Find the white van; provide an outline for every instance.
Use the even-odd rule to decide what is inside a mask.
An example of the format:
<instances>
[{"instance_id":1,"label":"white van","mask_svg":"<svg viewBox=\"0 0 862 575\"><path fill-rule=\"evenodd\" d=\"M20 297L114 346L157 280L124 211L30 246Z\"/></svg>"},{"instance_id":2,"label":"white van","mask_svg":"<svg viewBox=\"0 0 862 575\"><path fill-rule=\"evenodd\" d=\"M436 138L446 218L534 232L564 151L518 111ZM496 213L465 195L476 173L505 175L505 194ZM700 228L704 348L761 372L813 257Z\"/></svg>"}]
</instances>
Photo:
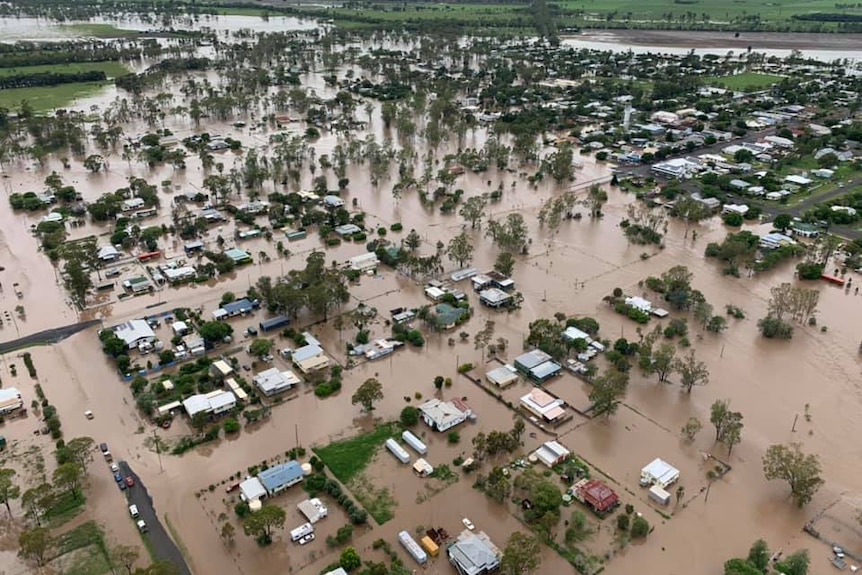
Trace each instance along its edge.
<instances>
[{"instance_id":1,"label":"white van","mask_svg":"<svg viewBox=\"0 0 862 575\"><path fill-rule=\"evenodd\" d=\"M290 533L292 543L293 542L297 542L305 536L314 532L314 526L310 523L306 523L294 529Z\"/></svg>"}]
</instances>

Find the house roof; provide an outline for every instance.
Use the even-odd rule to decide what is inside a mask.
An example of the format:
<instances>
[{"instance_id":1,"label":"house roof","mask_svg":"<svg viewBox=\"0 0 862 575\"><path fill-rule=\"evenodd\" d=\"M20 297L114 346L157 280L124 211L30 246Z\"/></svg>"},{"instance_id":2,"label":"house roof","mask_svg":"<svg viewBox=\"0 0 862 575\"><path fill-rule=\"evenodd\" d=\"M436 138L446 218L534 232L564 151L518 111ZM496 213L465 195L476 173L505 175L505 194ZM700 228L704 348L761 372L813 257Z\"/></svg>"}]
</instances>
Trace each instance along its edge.
<instances>
[{"instance_id":1,"label":"house roof","mask_svg":"<svg viewBox=\"0 0 862 575\"><path fill-rule=\"evenodd\" d=\"M253 303L246 298L245 298L222 305L224 306L221 306L224 311L231 315L250 312L253 308Z\"/></svg>"},{"instance_id":2,"label":"house roof","mask_svg":"<svg viewBox=\"0 0 862 575\"><path fill-rule=\"evenodd\" d=\"M589 334L573 326L569 326L563 333L563 337L568 340L573 341L577 339L584 339L588 344L592 342L592 339Z\"/></svg>"},{"instance_id":3,"label":"house roof","mask_svg":"<svg viewBox=\"0 0 862 575\"><path fill-rule=\"evenodd\" d=\"M463 316L468 313L465 309L452 306L448 304L438 304L435 309L437 316L437 321L438 325L446 326L453 325ZM428 288L432 290L437 288Z\"/></svg>"},{"instance_id":4,"label":"house roof","mask_svg":"<svg viewBox=\"0 0 862 575\"><path fill-rule=\"evenodd\" d=\"M233 372L233 368L226 361L222 360L217 360L212 363L212 367L222 375L227 375Z\"/></svg>"},{"instance_id":5,"label":"house roof","mask_svg":"<svg viewBox=\"0 0 862 575\"><path fill-rule=\"evenodd\" d=\"M563 459L569 456L571 452L562 445L555 441L546 442L535 451L534 455L547 466L551 467L556 464L558 460Z\"/></svg>"},{"instance_id":6,"label":"house roof","mask_svg":"<svg viewBox=\"0 0 862 575\"><path fill-rule=\"evenodd\" d=\"M290 371L281 372L278 368L271 368L255 375L253 379L254 383L266 394L274 393L290 387L299 383L299 378Z\"/></svg>"},{"instance_id":7,"label":"house roof","mask_svg":"<svg viewBox=\"0 0 862 575\"><path fill-rule=\"evenodd\" d=\"M250 254L244 250L235 248L224 251L224 255L230 258L236 262L240 262L246 260L251 259Z\"/></svg>"},{"instance_id":8,"label":"house roof","mask_svg":"<svg viewBox=\"0 0 862 575\"><path fill-rule=\"evenodd\" d=\"M233 392L224 390L208 399L211 410L218 410L230 406L235 405L236 401L236 397Z\"/></svg>"},{"instance_id":9,"label":"house roof","mask_svg":"<svg viewBox=\"0 0 862 575\"><path fill-rule=\"evenodd\" d=\"M145 320L134 319L119 325L114 328L114 333L125 342L127 346L132 346L144 339L151 339L155 337L155 333Z\"/></svg>"},{"instance_id":10,"label":"house roof","mask_svg":"<svg viewBox=\"0 0 862 575\"><path fill-rule=\"evenodd\" d=\"M454 420L464 418L464 411L452 402L444 402L438 399L432 399L418 406L419 410L439 427L445 427Z\"/></svg>"},{"instance_id":11,"label":"house roof","mask_svg":"<svg viewBox=\"0 0 862 575\"><path fill-rule=\"evenodd\" d=\"M544 352L538 349L536 349L518 356L515 360L515 363L525 369L529 370L547 361L551 360L551 356Z\"/></svg>"},{"instance_id":12,"label":"house roof","mask_svg":"<svg viewBox=\"0 0 862 575\"><path fill-rule=\"evenodd\" d=\"M324 354L324 352L321 346L317 344L309 344L295 350L292 354L292 358L295 363L300 363L308 359L320 356Z\"/></svg>"},{"instance_id":13,"label":"house roof","mask_svg":"<svg viewBox=\"0 0 862 575\"><path fill-rule=\"evenodd\" d=\"M211 409L211 404L209 399L205 395L199 394L195 394L184 400L183 400L182 404L189 417L192 417L198 413L205 412L209 412Z\"/></svg>"},{"instance_id":14,"label":"house roof","mask_svg":"<svg viewBox=\"0 0 862 575\"><path fill-rule=\"evenodd\" d=\"M486 378L490 381L498 385L502 386L518 379L517 373L511 368L507 366L502 366L486 373Z\"/></svg>"},{"instance_id":15,"label":"house roof","mask_svg":"<svg viewBox=\"0 0 862 575\"><path fill-rule=\"evenodd\" d=\"M543 390L535 387L531 392L521 397L520 400L521 404L529 410L540 415L548 420L552 420L565 415L564 404L565 402L561 399L552 396Z\"/></svg>"},{"instance_id":16,"label":"house roof","mask_svg":"<svg viewBox=\"0 0 862 575\"><path fill-rule=\"evenodd\" d=\"M530 372L530 376L539 380L544 380L560 372L562 368L556 361L547 361L529 370Z\"/></svg>"},{"instance_id":17,"label":"house roof","mask_svg":"<svg viewBox=\"0 0 862 575\"><path fill-rule=\"evenodd\" d=\"M586 500L587 498L597 510L602 511L615 503L618 499L617 495L608 485L601 481L597 480L589 480L579 490Z\"/></svg>"},{"instance_id":18,"label":"house roof","mask_svg":"<svg viewBox=\"0 0 862 575\"><path fill-rule=\"evenodd\" d=\"M258 475L258 478L266 489L271 492L279 489L285 485L293 483L302 477L302 470L300 464L295 461L290 461L286 463L276 465L265 470Z\"/></svg>"},{"instance_id":19,"label":"house roof","mask_svg":"<svg viewBox=\"0 0 862 575\"><path fill-rule=\"evenodd\" d=\"M101 247L98 252L98 258L103 259L108 259L118 257L120 254L118 250L113 246L110 245Z\"/></svg>"},{"instance_id":20,"label":"house roof","mask_svg":"<svg viewBox=\"0 0 862 575\"><path fill-rule=\"evenodd\" d=\"M448 554L451 562L455 564L459 572L465 575L477 575L494 569L499 565L501 556L500 552L484 532L474 533L466 530L459 536L457 541L448 547Z\"/></svg>"}]
</instances>

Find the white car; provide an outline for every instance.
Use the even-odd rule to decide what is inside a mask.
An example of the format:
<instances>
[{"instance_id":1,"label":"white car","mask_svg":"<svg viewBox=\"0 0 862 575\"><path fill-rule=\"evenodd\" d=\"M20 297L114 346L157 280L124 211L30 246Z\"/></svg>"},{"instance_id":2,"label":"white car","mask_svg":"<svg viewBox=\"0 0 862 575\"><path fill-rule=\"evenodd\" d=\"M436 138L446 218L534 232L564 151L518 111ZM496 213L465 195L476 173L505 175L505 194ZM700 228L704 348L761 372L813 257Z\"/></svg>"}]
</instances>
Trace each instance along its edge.
<instances>
[{"instance_id":1,"label":"white car","mask_svg":"<svg viewBox=\"0 0 862 575\"><path fill-rule=\"evenodd\" d=\"M94 419L94 415L92 411L88 410L84 412L86 419L90 420Z\"/></svg>"},{"instance_id":2,"label":"white car","mask_svg":"<svg viewBox=\"0 0 862 575\"><path fill-rule=\"evenodd\" d=\"M463 518L462 521L463 525L470 531L474 530L475 527L473 523L467 518Z\"/></svg>"},{"instance_id":3,"label":"white car","mask_svg":"<svg viewBox=\"0 0 862 575\"><path fill-rule=\"evenodd\" d=\"M119 468L117 464L113 463L110 465L110 469L112 473L117 473L119 472Z\"/></svg>"},{"instance_id":4,"label":"white car","mask_svg":"<svg viewBox=\"0 0 862 575\"><path fill-rule=\"evenodd\" d=\"M144 533L148 531L148 528L146 524L143 520L138 520L136 524L140 532Z\"/></svg>"},{"instance_id":5,"label":"white car","mask_svg":"<svg viewBox=\"0 0 862 575\"><path fill-rule=\"evenodd\" d=\"M129 507L129 511L132 517L134 518L138 518L139 514L138 509L136 505L130 505Z\"/></svg>"},{"instance_id":6,"label":"white car","mask_svg":"<svg viewBox=\"0 0 862 575\"><path fill-rule=\"evenodd\" d=\"M299 539L298 543L301 545L304 545L314 540L316 538L315 537L314 533L310 533Z\"/></svg>"}]
</instances>

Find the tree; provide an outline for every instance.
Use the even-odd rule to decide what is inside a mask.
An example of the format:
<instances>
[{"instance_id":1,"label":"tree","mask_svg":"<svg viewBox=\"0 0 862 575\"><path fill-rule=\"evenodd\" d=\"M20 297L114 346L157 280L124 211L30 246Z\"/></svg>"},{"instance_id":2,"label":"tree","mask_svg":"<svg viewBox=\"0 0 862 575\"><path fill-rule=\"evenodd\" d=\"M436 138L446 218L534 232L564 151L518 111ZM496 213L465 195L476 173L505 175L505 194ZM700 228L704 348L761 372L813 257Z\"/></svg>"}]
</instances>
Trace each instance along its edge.
<instances>
[{"instance_id":1,"label":"tree","mask_svg":"<svg viewBox=\"0 0 862 575\"><path fill-rule=\"evenodd\" d=\"M175 564L168 561L158 561L145 568L139 568L134 571L134 575L179 575L179 571Z\"/></svg>"},{"instance_id":2,"label":"tree","mask_svg":"<svg viewBox=\"0 0 862 575\"><path fill-rule=\"evenodd\" d=\"M275 505L265 505L259 510L251 513L245 520L243 524L243 528L246 535L254 537L260 545L266 545L272 542L272 534L274 530L283 528L286 517L286 513L283 508Z\"/></svg>"},{"instance_id":3,"label":"tree","mask_svg":"<svg viewBox=\"0 0 862 575\"><path fill-rule=\"evenodd\" d=\"M411 229L407 236L403 240L405 246L412 252L416 251L421 245L422 241L421 237L415 229Z\"/></svg>"},{"instance_id":4,"label":"tree","mask_svg":"<svg viewBox=\"0 0 862 575\"><path fill-rule=\"evenodd\" d=\"M699 431L703 428L703 424L698 418L694 417L690 417L687 421L685 425L681 428L681 432L684 437L690 442L694 441L695 438Z\"/></svg>"},{"instance_id":5,"label":"tree","mask_svg":"<svg viewBox=\"0 0 862 575\"><path fill-rule=\"evenodd\" d=\"M514 257L511 253L504 251L498 254L494 264L494 269L501 274L507 277L511 277L516 262Z\"/></svg>"},{"instance_id":6,"label":"tree","mask_svg":"<svg viewBox=\"0 0 862 575\"><path fill-rule=\"evenodd\" d=\"M33 560L39 566L43 566L45 554L52 543L49 530L42 527L37 527L32 529L26 530L20 533L18 540L19 549L17 554L23 558Z\"/></svg>"},{"instance_id":7,"label":"tree","mask_svg":"<svg viewBox=\"0 0 862 575\"><path fill-rule=\"evenodd\" d=\"M747 561L763 573L767 571L771 557L771 553L766 542L763 539L759 539L752 544L747 557Z\"/></svg>"},{"instance_id":8,"label":"tree","mask_svg":"<svg viewBox=\"0 0 862 575\"><path fill-rule=\"evenodd\" d=\"M86 157L83 163L84 168L94 173L98 173L102 168L104 164L104 159L101 155L93 154Z\"/></svg>"},{"instance_id":9,"label":"tree","mask_svg":"<svg viewBox=\"0 0 862 575\"><path fill-rule=\"evenodd\" d=\"M235 529L233 525L229 522L225 522L222 526L220 533L221 538L229 545L233 543L235 534Z\"/></svg>"},{"instance_id":10,"label":"tree","mask_svg":"<svg viewBox=\"0 0 862 575\"><path fill-rule=\"evenodd\" d=\"M731 412L729 408L730 402L729 400L717 400L711 405L710 414L710 421L714 426L716 431L715 440L716 442L720 441L724 434L729 417Z\"/></svg>"},{"instance_id":11,"label":"tree","mask_svg":"<svg viewBox=\"0 0 862 575\"><path fill-rule=\"evenodd\" d=\"M510 537L504 550L501 562L501 571L506 575L517 575L528 574L536 571L541 563L541 548L538 538L515 531Z\"/></svg>"},{"instance_id":12,"label":"tree","mask_svg":"<svg viewBox=\"0 0 862 575\"><path fill-rule=\"evenodd\" d=\"M448 244L447 251L448 258L460 267L468 265L472 260L474 249L471 238L466 232L462 231L461 233L451 239Z\"/></svg>"},{"instance_id":13,"label":"tree","mask_svg":"<svg viewBox=\"0 0 862 575\"><path fill-rule=\"evenodd\" d=\"M747 561L740 558L734 558L725 562L724 567L724 575L763 575L764 571L763 572Z\"/></svg>"},{"instance_id":14,"label":"tree","mask_svg":"<svg viewBox=\"0 0 862 575\"><path fill-rule=\"evenodd\" d=\"M709 319L706 325L706 330L713 333L719 333L723 331L727 328L727 321L725 317L719 315L715 315Z\"/></svg>"},{"instance_id":15,"label":"tree","mask_svg":"<svg viewBox=\"0 0 862 575\"><path fill-rule=\"evenodd\" d=\"M369 378L356 390L351 399L352 405L361 404L364 411L369 412L373 411L375 402L383 399L384 396L381 383L376 378Z\"/></svg>"},{"instance_id":16,"label":"tree","mask_svg":"<svg viewBox=\"0 0 862 575\"><path fill-rule=\"evenodd\" d=\"M680 383L685 390L690 394L694 386L700 386L707 385L709 381L709 372L705 363L696 360L694 349L683 359L678 359L673 362L674 370L680 374Z\"/></svg>"},{"instance_id":17,"label":"tree","mask_svg":"<svg viewBox=\"0 0 862 575\"><path fill-rule=\"evenodd\" d=\"M487 203L487 198L483 196L474 196L467 199L463 204L458 214L474 229L481 226L481 222L485 215L485 210Z\"/></svg>"},{"instance_id":18,"label":"tree","mask_svg":"<svg viewBox=\"0 0 862 575\"><path fill-rule=\"evenodd\" d=\"M128 575L131 575L134 564L139 559L140 555L138 548L126 545L118 544L110 549L110 556L112 563L120 565L126 569Z\"/></svg>"},{"instance_id":19,"label":"tree","mask_svg":"<svg viewBox=\"0 0 862 575\"><path fill-rule=\"evenodd\" d=\"M773 226L780 231L785 232L792 224L792 216L788 214L778 214L773 222Z\"/></svg>"},{"instance_id":20,"label":"tree","mask_svg":"<svg viewBox=\"0 0 862 575\"><path fill-rule=\"evenodd\" d=\"M807 575L810 562L810 558L807 550L803 549L785 557L783 560L776 564L776 569L785 575Z\"/></svg>"},{"instance_id":21,"label":"tree","mask_svg":"<svg viewBox=\"0 0 862 575\"><path fill-rule=\"evenodd\" d=\"M362 564L360 556L353 547L348 547L342 551L339 560L339 564L344 570L349 572L359 568Z\"/></svg>"},{"instance_id":22,"label":"tree","mask_svg":"<svg viewBox=\"0 0 862 575\"><path fill-rule=\"evenodd\" d=\"M403 426L408 427L414 426L418 423L419 419L419 413L418 409L412 406L406 406L401 412L400 416L400 420Z\"/></svg>"},{"instance_id":23,"label":"tree","mask_svg":"<svg viewBox=\"0 0 862 575\"><path fill-rule=\"evenodd\" d=\"M233 329L231 325L225 322L213 321L202 323L199 329L199 334L207 343L218 343L222 341L233 333Z\"/></svg>"},{"instance_id":24,"label":"tree","mask_svg":"<svg viewBox=\"0 0 862 575\"><path fill-rule=\"evenodd\" d=\"M592 404L594 414L609 417L616 412L623 396L625 393L628 382L628 375L615 369L612 369L605 372L594 380L592 389L589 395L589 399Z\"/></svg>"},{"instance_id":25,"label":"tree","mask_svg":"<svg viewBox=\"0 0 862 575\"><path fill-rule=\"evenodd\" d=\"M585 541L594 535L595 531L588 521L586 514L582 511L576 511L572 513L568 528L565 530L565 540L567 544L573 545Z\"/></svg>"},{"instance_id":26,"label":"tree","mask_svg":"<svg viewBox=\"0 0 862 575\"><path fill-rule=\"evenodd\" d=\"M821 470L818 456L810 454L806 455L801 450L800 444L792 443L788 445L773 445L768 448L763 460L764 474L767 480L781 479L787 482L791 490L791 496L800 508L810 502L814 495L824 483L820 475Z\"/></svg>"},{"instance_id":27,"label":"tree","mask_svg":"<svg viewBox=\"0 0 862 575\"><path fill-rule=\"evenodd\" d=\"M43 483L35 487L27 490L22 494L22 504L25 509L25 513L39 524L42 516L51 504L54 495L52 486L47 483Z\"/></svg>"},{"instance_id":28,"label":"tree","mask_svg":"<svg viewBox=\"0 0 862 575\"><path fill-rule=\"evenodd\" d=\"M608 198L607 192L602 189L599 185L594 185L589 188L586 204L590 209L590 214L593 218L601 216L601 209L605 202L607 202Z\"/></svg>"},{"instance_id":29,"label":"tree","mask_svg":"<svg viewBox=\"0 0 862 575\"><path fill-rule=\"evenodd\" d=\"M696 304L694 308L694 316L701 324L705 329L713 316L713 306L705 301L703 301Z\"/></svg>"},{"instance_id":30,"label":"tree","mask_svg":"<svg viewBox=\"0 0 862 575\"><path fill-rule=\"evenodd\" d=\"M507 215L503 221L493 220L489 220L486 236L491 237L493 242L502 250L514 253L525 253L529 242L528 231L524 218L520 213L515 212Z\"/></svg>"},{"instance_id":31,"label":"tree","mask_svg":"<svg viewBox=\"0 0 862 575\"><path fill-rule=\"evenodd\" d=\"M661 383L667 382L669 375L676 369L675 365L676 349L674 345L669 343L662 343L659 347L652 355L652 362L648 370L658 375L658 382Z\"/></svg>"},{"instance_id":32,"label":"tree","mask_svg":"<svg viewBox=\"0 0 862 575\"><path fill-rule=\"evenodd\" d=\"M494 467L489 475L485 485L485 492L490 498L499 503L505 502L511 493L512 487L509 479L500 467Z\"/></svg>"},{"instance_id":33,"label":"tree","mask_svg":"<svg viewBox=\"0 0 862 575\"><path fill-rule=\"evenodd\" d=\"M65 444L65 448L73 460L81 467L84 473L87 473L88 464L93 461L93 457L95 442L93 438L84 436L71 439Z\"/></svg>"},{"instance_id":34,"label":"tree","mask_svg":"<svg viewBox=\"0 0 862 575\"><path fill-rule=\"evenodd\" d=\"M191 419L190 424L194 428L199 435L210 421L210 413L203 411L201 411L194 414Z\"/></svg>"},{"instance_id":35,"label":"tree","mask_svg":"<svg viewBox=\"0 0 862 575\"><path fill-rule=\"evenodd\" d=\"M728 448L728 456L732 451L733 446L741 442L741 434L744 426L742 422L743 417L740 412L730 412L724 428L721 440Z\"/></svg>"},{"instance_id":36,"label":"tree","mask_svg":"<svg viewBox=\"0 0 862 575\"><path fill-rule=\"evenodd\" d=\"M271 340L263 338L254 339L249 346L248 351L250 355L260 358L262 358L270 354L273 344Z\"/></svg>"},{"instance_id":37,"label":"tree","mask_svg":"<svg viewBox=\"0 0 862 575\"><path fill-rule=\"evenodd\" d=\"M0 501L5 505L10 516L11 516L11 512L10 501L19 498L20 494L20 487L14 483L14 477L16 473L14 469L4 468L0 470Z\"/></svg>"},{"instance_id":38,"label":"tree","mask_svg":"<svg viewBox=\"0 0 862 575\"><path fill-rule=\"evenodd\" d=\"M52 477L54 484L61 488L65 488L76 500L78 497L78 491L83 475L83 471L80 465L76 462L69 462L58 466L54 471Z\"/></svg>"},{"instance_id":39,"label":"tree","mask_svg":"<svg viewBox=\"0 0 862 575\"><path fill-rule=\"evenodd\" d=\"M641 539L646 537L650 530L649 522L643 517L638 515L633 519L630 532L633 539Z\"/></svg>"}]
</instances>

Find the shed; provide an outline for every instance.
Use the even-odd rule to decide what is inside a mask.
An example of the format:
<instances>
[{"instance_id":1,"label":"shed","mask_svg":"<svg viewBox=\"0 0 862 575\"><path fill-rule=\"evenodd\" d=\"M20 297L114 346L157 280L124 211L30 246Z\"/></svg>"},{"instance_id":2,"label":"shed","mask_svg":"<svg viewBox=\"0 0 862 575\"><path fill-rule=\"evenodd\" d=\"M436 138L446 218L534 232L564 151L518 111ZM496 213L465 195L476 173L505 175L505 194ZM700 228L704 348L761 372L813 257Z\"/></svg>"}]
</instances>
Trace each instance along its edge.
<instances>
[{"instance_id":1,"label":"shed","mask_svg":"<svg viewBox=\"0 0 862 575\"><path fill-rule=\"evenodd\" d=\"M427 452L427 446L417 437L413 433L406 429L402 434L402 440L409 446L421 455L425 455Z\"/></svg>"},{"instance_id":2,"label":"shed","mask_svg":"<svg viewBox=\"0 0 862 575\"><path fill-rule=\"evenodd\" d=\"M186 335L189 330L187 323L183 321L175 321L172 325L172 330L175 335L182 336Z\"/></svg>"},{"instance_id":3,"label":"shed","mask_svg":"<svg viewBox=\"0 0 862 575\"><path fill-rule=\"evenodd\" d=\"M244 501L249 502L256 501L264 498L267 496L267 492L260 480L256 477L251 477L241 482L239 486L240 496Z\"/></svg>"},{"instance_id":4,"label":"shed","mask_svg":"<svg viewBox=\"0 0 862 575\"><path fill-rule=\"evenodd\" d=\"M226 361L221 359L213 362L210 367L211 374L215 376L224 378L232 374L234 370Z\"/></svg>"},{"instance_id":5,"label":"shed","mask_svg":"<svg viewBox=\"0 0 862 575\"><path fill-rule=\"evenodd\" d=\"M493 384L500 388L504 388L514 384L519 380L517 372L513 366L508 365L504 365L486 373L485 377L488 382Z\"/></svg>"},{"instance_id":6,"label":"shed","mask_svg":"<svg viewBox=\"0 0 862 575\"><path fill-rule=\"evenodd\" d=\"M290 319L285 315L281 315L259 322L259 327L262 332L267 332L281 328L286 326L290 324Z\"/></svg>"},{"instance_id":7,"label":"shed","mask_svg":"<svg viewBox=\"0 0 862 575\"><path fill-rule=\"evenodd\" d=\"M413 464L413 471L420 477L428 477L433 473L434 469L424 458L420 458Z\"/></svg>"},{"instance_id":8,"label":"shed","mask_svg":"<svg viewBox=\"0 0 862 575\"><path fill-rule=\"evenodd\" d=\"M552 468L570 457L571 453L565 446L556 441L547 441L540 446L534 453L538 460L550 468Z\"/></svg>"},{"instance_id":9,"label":"shed","mask_svg":"<svg viewBox=\"0 0 862 575\"><path fill-rule=\"evenodd\" d=\"M307 518L310 523L315 524L320 520L328 516L328 509L317 497L312 499L304 500L297 505L298 510Z\"/></svg>"},{"instance_id":10,"label":"shed","mask_svg":"<svg viewBox=\"0 0 862 575\"><path fill-rule=\"evenodd\" d=\"M427 564L427 555L425 552L406 530L398 533L398 540L414 559L421 565Z\"/></svg>"},{"instance_id":11,"label":"shed","mask_svg":"<svg viewBox=\"0 0 862 575\"><path fill-rule=\"evenodd\" d=\"M407 451L402 448L398 442L391 438L388 438L385 443L386 448L400 461L403 463L410 463L410 456Z\"/></svg>"},{"instance_id":12,"label":"shed","mask_svg":"<svg viewBox=\"0 0 862 575\"><path fill-rule=\"evenodd\" d=\"M424 550L432 557L437 557L439 553L439 546L427 535L421 538L420 543Z\"/></svg>"},{"instance_id":13,"label":"shed","mask_svg":"<svg viewBox=\"0 0 862 575\"><path fill-rule=\"evenodd\" d=\"M236 248L225 250L224 255L233 260L235 265L240 265L252 262L252 258L250 254L244 250Z\"/></svg>"},{"instance_id":14,"label":"shed","mask_svg":"<svg viewBox=\"0 0 862 575\"><path fill-rule=\"evenodd\" d=\"M242 298L242 299L224 304L221 308L227 313L228 317L232 317L243 314L248 314L252 312L255 304L246 298Z\"/></svg>"},{"instance_id":15,"label":"shed","mask_svg":"<svg viewBox=\"0 0 862 575\"><path fill-rule=\"evenodd\" d=\"M159 416L162 416L170 414L183 405L178 401L174 401L167 404L158 407L157 410Z\"/></svg>"},{"instance_id":16,"label":"shed","mask_svg":"<svg viewBox=\"0 0 862 575\"><path fill-rule=\"evenodd\" d=\"M678 480L680 473L676 468L659 458L655 458L652 462L642 469L641 478L641 482L646 485L651 484L658 485L664 488Z\"/></svg>"}]
</instances>

